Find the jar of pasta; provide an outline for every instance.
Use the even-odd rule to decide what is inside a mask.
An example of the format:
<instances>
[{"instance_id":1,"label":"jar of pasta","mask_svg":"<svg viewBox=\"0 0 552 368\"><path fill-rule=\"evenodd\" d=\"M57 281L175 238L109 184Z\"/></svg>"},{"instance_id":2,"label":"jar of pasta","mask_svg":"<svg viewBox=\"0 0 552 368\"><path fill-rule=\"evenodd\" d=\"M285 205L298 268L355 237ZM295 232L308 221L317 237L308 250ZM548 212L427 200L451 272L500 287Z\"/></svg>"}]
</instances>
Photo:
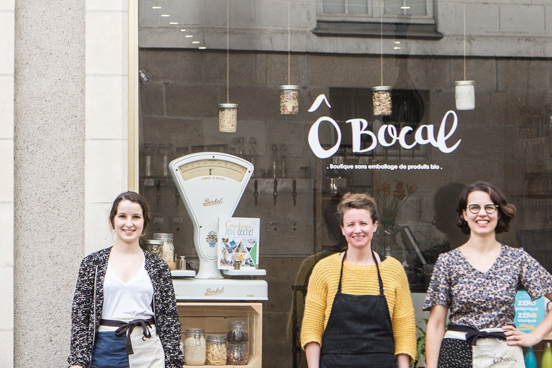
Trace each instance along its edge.
<instances>
[{"instance_id":1,"label":"jar of pasta","mask_svg":"<svg viewBox=\"0 0 552 368\"><path fill-rule=\"evenodd\" d=\"M185 360L187 365L204 365L206 358L206 347L205 332L203 329L195 328L186 328L185 331L184 350Z\"/></svg>"},{"instance_id":2,"label":"jar of pasta","mask_svg":"<svg viewBox=\"0 0 552 368\"><path fill-rule=\"evenodd\" d=\"M207 335L206 340L206 354L207 364L220 366L226 364L227 357L226 336L222 335Z\"/></svg>"}]
</instances>

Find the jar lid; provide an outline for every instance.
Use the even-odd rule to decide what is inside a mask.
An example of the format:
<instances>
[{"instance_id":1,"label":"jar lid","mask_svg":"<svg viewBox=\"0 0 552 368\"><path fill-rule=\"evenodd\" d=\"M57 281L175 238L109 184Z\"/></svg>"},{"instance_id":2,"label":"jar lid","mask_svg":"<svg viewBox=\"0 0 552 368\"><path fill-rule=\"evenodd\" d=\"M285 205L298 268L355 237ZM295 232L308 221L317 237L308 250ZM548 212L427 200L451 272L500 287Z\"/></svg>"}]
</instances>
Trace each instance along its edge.
<instances>
[{"instance_id":1,"label":"jar lid","mask_svg":"<svg viewBox=\"0 0 552 368\"><path fill-rule=\"evenodd\" d=\"M375 86L377 87L372 87L372 90L375 91L391 91L392 89L392 87L390 86Z\"/></svg>"},{"instance_id":2,"label":"jar lid","mask_svg":"<svg viewBox=\"0 0 552 368\"><path fill-rule=\"evenodd\" d=\"M296 85L281 85L280 88L282 90L299 90L300 86Z\"/></svg>"},{"instance_id":3,"label":"jar lid","mask_svg":"<svg viewBox=\"0 0 552 368\"><path fill-rule=\"evenodd\" d=\"M214 342L218 342L225 343L226 341L226 336L224 335L207 335L206 340L207 341Z\"/></svg>"},{"instance_id":4,"label":"jar lid","mask_svg":"<svg viewBox=\"0 0 552 368\"><path fill-rule=\"evenodd\" d=\"M248 342L246 341L244 342L227 342L228 347L229 346L240 347L244 347L248 346Z\"/></svg>"},{"instance_id":5,"label":"jar lid","mask_svg":"<svg viewBox=\"0 0 552 368\"><path fill-rule=\"evenodd\" d=\"M205 330L204 329L196 328L185 328L185 333L199 333L204 334Z\"/></svg>"},{"instance_id":6,"label":"jar lid","mask_svg":"<svg viewBox=\"0 0 552 368\"><path fill-rule=\"evenodd\" d=\"M238 108L238 104L232 103L221 103L219 104L218 105L219 109L236 109Z\"/></svg>"},{"instance_id":7,"label":"jar lid","mask_svg":"<svg viewBox=\"0 0 552 368\"><path fill-rule=\"evenodd\" d=\"M154 233L153 236L154 239L165 240L170 240L172 241L174 236L173 235L172 233Z\"/></svg>"},{"instance_id":8,"label":"jar lid","mask_svg":"<svg viewBox=\"0 0 552 368\"><path fill-rule=\"evenodd\" d=\"M149 240L144 240L144 243L147 245L163 245L163 241L162 240L152 239L147 239Z\"/></svg>"},{"instance_id":9,"label":"jar lid","mask_svg":"<svg viewBox=\"0 0 552 368\"><path fill-rule=\"evenodd\" d=\"M474 85L475 83L475 81L473 80L463 80L461 81L455 81L455 85L457 86L468 85Z\"/></svg>"}]
</instances>

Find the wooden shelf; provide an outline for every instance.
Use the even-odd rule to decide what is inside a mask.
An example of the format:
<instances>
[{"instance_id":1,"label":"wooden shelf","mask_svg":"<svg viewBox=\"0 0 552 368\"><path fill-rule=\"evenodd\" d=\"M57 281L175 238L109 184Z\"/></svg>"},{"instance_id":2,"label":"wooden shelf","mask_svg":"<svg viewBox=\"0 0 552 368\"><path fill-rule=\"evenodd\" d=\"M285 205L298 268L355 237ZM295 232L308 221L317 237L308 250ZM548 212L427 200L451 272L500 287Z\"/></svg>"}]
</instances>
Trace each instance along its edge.
<instances>
[{"instance_id":1,"label":"wooden shelf","mask_svg":"<svg viewBox=\"0 0 552 368\"><path fill-rule=\"evenodd\" d=\"M238 320L248 322L249 338L249 363L246 365L231 365L213 366L209 365L199 366L189 366L185 365L184 367L225 367L248 368L260 368L262 363L262 303L234 302L177 302L178 314L182 329L182 340L184 340L184 330L187 328L199 328L204 329L206 335L216 334L218 335L227 333L227 326L228 322Z\"/></svg>"}]
</instances>

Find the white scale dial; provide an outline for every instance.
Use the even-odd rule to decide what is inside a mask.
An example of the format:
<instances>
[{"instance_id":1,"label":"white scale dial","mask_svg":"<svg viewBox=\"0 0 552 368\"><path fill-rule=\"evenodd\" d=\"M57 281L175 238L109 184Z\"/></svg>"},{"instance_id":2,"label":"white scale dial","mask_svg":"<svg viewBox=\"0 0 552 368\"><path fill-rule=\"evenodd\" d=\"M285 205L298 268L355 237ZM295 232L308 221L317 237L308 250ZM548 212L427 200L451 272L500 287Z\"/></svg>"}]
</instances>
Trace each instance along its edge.
<instances>
[{"instance_id":1,"label":"white scale dial","mask_svg":"<svg viewBox=\"0 0 552 368\"><path fill-rule=\"evenodd\" d=\"M218 217L232 217L254 170L252 163L230 154L204 152L192 154L175 159L168 165L174 181L192 220L194 225L194 245L200 258L200 269L196 278L223 278L216 265L216 244L218 228Z\"/></svg>"}]
</instances>

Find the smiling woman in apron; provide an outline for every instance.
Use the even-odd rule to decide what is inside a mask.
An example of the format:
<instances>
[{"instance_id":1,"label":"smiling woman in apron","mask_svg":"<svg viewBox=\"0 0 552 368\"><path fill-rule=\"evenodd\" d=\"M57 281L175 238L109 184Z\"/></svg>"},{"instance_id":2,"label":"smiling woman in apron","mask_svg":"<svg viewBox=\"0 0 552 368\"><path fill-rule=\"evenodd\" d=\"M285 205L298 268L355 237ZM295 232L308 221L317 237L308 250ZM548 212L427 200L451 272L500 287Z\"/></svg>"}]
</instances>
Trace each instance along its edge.
<instances>
[{"instance_id":1,"label":"smiling woman in apron","mask_svg":"<svg viewBox=\"0 0 552 368\"><path fill-rule=\"evenodd\" d=\"M416 343L414 313L407 278L401 263L392 257L385 257L374 252L371 246L371 242L378 225L378 217L375 199L365 194L353 194L347 193L338 206L342 232L349 244L345 252L327 257L316 264L309 281L301 335L301 340L306 353L309 368L344 368L367 367L390 368L407 368L415 355Z\"/></svg>"},{"instance_id":2,"label":"smiling woman in apron","mask_svg":"<svg viewBox=\"0 0 552 368\"><path fill-rule=\"evenodd\" d=\"M181 368L184 363L184 358L179 346L181 329L177 311L176 301L169 266L162 260L141 248L139 240L145 235L150 218L150 213L145 198L134 192L127 192L119 195L113 203L109 218L110 223L116 235L115 245L87 255L81 262L72 309L71 350L68 360L70 368Z\"/></svg>"},{"instance_id":3,"label":"smiling woman in apron","mask_svg":"<svg viewBox=\"0 0 552 368\"><path fill-rule=\"evenodd\" d=\"M527 291L533 300L543 296L552 299L552 276L537 261L521 248L513 248L497 242L495 234L508 231L510 221L516 216L516 207L509 203L499 189L486 182L478 182L466 188L461 194L457 208L459 219L458 225L464 233L470 235L467 242L458 248L440 255L435 265L423 310L431 310L426 332L426 358L427 368L484 368L497 367L524 368L523 352L520 346L533 346L542 340L552 329L552 313L548 314L535 330L527 334L516 329L514 323L514 306L516 291L520 285ZM450 309L450 322L445 333L446 316Z\"/></svg>"}]
</instances>

